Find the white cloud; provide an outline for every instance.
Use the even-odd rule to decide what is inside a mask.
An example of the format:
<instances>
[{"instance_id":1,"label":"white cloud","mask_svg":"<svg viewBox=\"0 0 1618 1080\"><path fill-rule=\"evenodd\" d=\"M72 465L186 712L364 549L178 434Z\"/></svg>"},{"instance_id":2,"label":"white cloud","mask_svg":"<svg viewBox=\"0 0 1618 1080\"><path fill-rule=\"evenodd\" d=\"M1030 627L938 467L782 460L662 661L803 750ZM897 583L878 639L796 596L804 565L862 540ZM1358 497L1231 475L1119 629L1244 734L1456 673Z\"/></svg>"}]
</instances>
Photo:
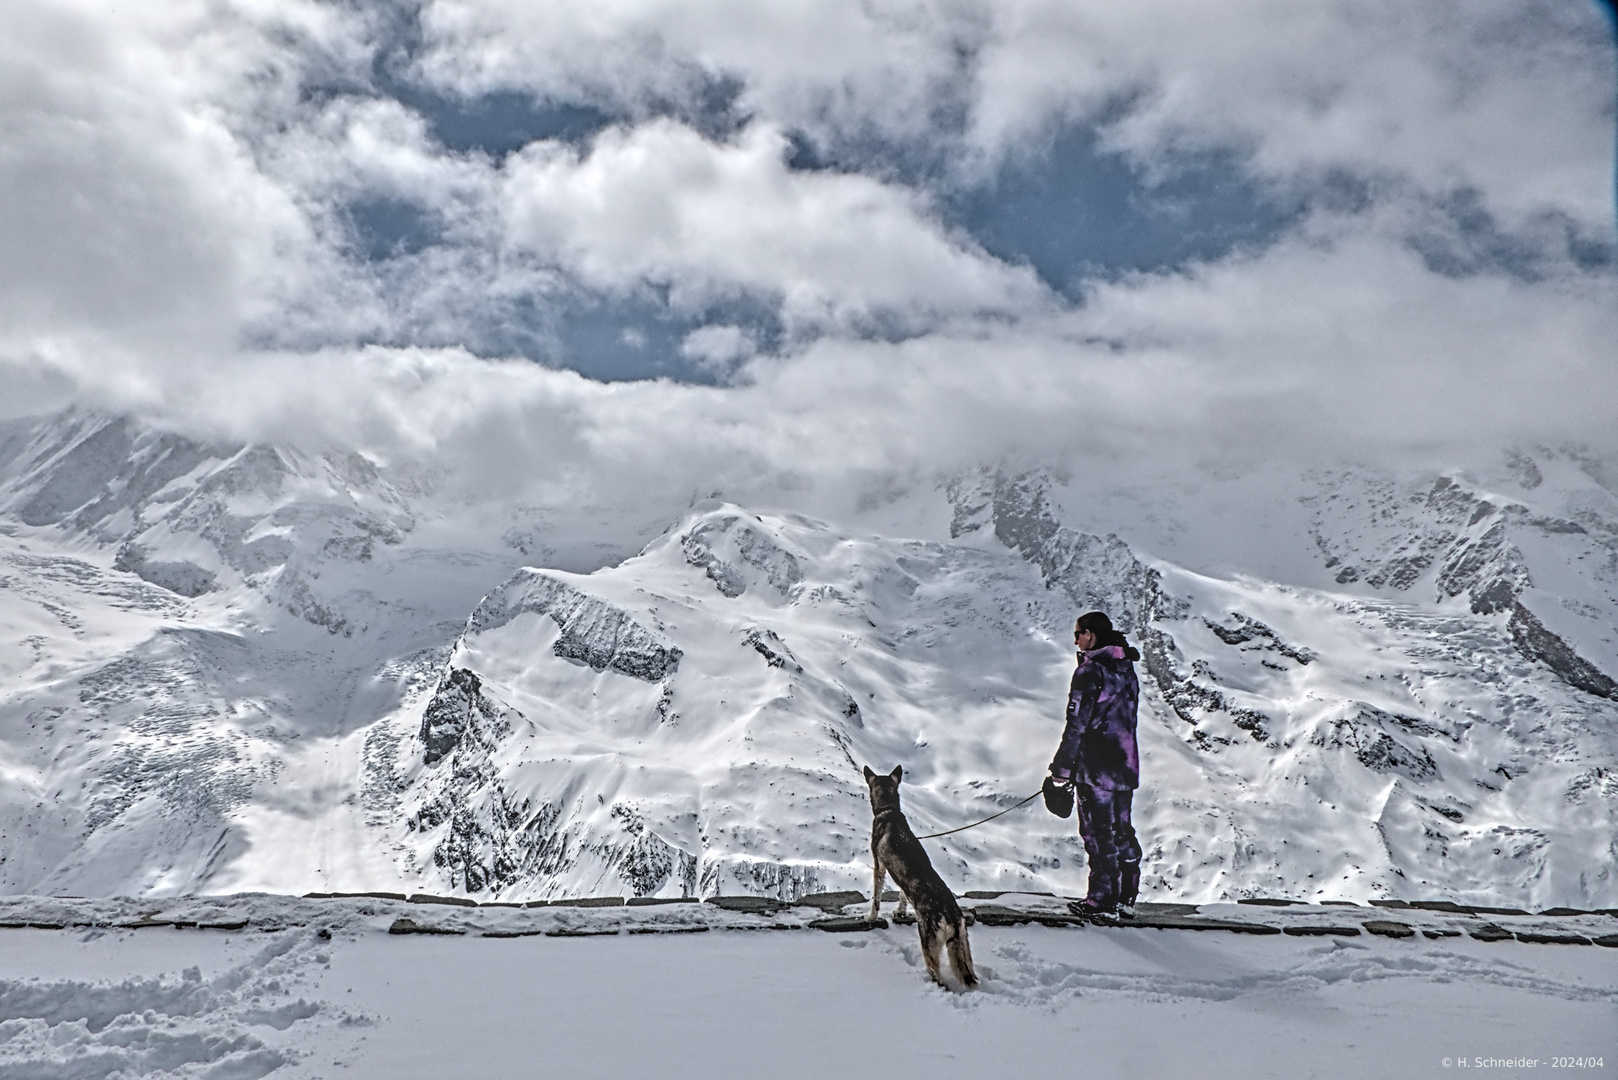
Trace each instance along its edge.
<instances>
[{"instance_id":1,"label":"white cloud","mask_svg":"<svg viewBox=\"0 0 1618 1080\"><path fill-rule=\"evenodd\" d=\"M680 347L681 354L697 363L700 367L722 375L731 371L736 364L753 356L759 349L752 334L740 327L732 325L707 325L699 328L686 336Z\"/></svg>"},{"instance_id":2,"label":"white cloud","mask_svg":"<svg viewBox=\"0 0 1618 1080\"><path fill-rule=\"evenodd\" d=\"M731 144L716 143L673 121L661 120L603 133L584 157L561 144L539 143L507 162L504 201L510 246L543 259L555 259L595 288L624 290L644 282L668 287L673 304L694 309L724 298L760 293L780 298L782 314L792 326L859 329L888 318L909 331L947 318L1035 310L1046 297L1032 272L992 260L967 239L945 233L913 192L859 175L793 172L784 163L785 141L769 126L752 125Z\"/></svg>"},{"instance_id":3,"label":"white cloud","mask_svg":"<svg viewBox=\"0 0 1618 1080\"><path fill-rule=\"evenodd\" d=\"M667 0L560 0L542 5L513 0L434 0L424 5L422 18L428 49L422 68L440 83L469 93L519 86L547 97L591 99L633 110L667 102L692 104L712 79L739 79L742 108L763 118L814 128L863 128L918 138L934 131L939 107L948 107L963 73L962 57L982 35L989 14L979 5L938 0L780 0L765 4L736 0L678 3Z\"/></svg>"},{"instance_id":4,"label":"white cloud","mask_svg":"<svg viewBox=\"0 0 1618 1080\"><path fill-rule=\"evenodd\" d=\"M731 0L673 4L665 0L564 0L538 5L512 0L432 0L423 13L430 48L424 69L463 91L518 86L548 97L600 99L624 107L691 96L702 76L735 78L744 107L766 122L855 139L871 136L954 143L962 167L1029 150L1057 121L1104 117L1117 145L1151 168L1174 149L1233 149L1269 180L1319 179L1333 171L1408 182L1433 193L1476 187L1492 210L1515 220L1556 209L1589 226L1609 221L1613 126L1613 63L1610 34L1595 4L1490 0L1454 5L1383 0L1235 0L1215 5L1186 0L1125 4L1104 0L1006 0L946 3L887 0L760 4Z\"/></svg>"},{"instance_id":5,"label":"white cloud","mask_svg":"<svg viewBox=\"0 0 1618 1080\"><path fill-rule=\"evenodd\" d=\"M555 498L586 491L654 502L700 487L815 501L851 498L859 477L920 476L1006 455L1033 461L1099 454L1118 471L1264 455L1482 455L1511 440L1614 442L1613 276L1552 262L1541 279L1435 274L1409 246L1437 195L1469 187L1509 226L1555 213L1610 236L1612 61L1552 18L1530 33L1496 0L1455 8L1238 1L1230 4L658 4L432 5L430 71L477 86L514 85L638 102L643 111L585 146L539 142L503 160L444 151L423 119L398 103L329 87L361 84L377 47L371 23L322 5L143 4L115 10L15 0L0 48L0 379L42 402L64 392L213 432L360 442L386 456L431 459L469 483L534 483ZM1075 309L941 223L930 201L894 176L790 170L783 132L792 126L936 141L955 155L1029 153L1055 117L1093 114L1107 101L1126 101L1109 136L1151 168L1177 146L1233 147L1266 176L1297 184L1343 169L1368 180L1366 208L1310 218L1272 247L1171 273L1093 284ZM738 377L724 389L656 383L605 385L528 363L480 361L464 349L511 305L562 305L581 286L623 296L659 288L686 314L718 301L774 299L793 347L766 357L734 314L684 337L683 355ZM419 207L440 238L419 253L373 265L348 252L347 206L377 196ZM724 140L648 111L655 96L693 95L700 77L734 77L753 118Z\"/></svg>"}]
</instances>

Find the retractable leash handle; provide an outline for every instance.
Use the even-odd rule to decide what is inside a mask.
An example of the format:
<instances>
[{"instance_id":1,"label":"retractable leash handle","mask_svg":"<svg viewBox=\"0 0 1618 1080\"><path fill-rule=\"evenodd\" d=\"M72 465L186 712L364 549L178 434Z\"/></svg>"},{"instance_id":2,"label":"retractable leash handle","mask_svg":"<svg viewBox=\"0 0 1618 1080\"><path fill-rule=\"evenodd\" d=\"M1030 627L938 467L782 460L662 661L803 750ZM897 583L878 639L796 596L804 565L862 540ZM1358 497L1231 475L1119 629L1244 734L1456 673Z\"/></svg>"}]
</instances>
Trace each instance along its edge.
<instances>
[{"instance_id":1,"label":"retractable leash handle","mask_svg":"<svg viewBox=\"0 0 1618 1080\"><path fill-rule=\"evenodd\" d=\"M918 836L917 839L937 838L970 829L993 820L1021 807L1044 794L1043 787L1014 805L981 820L976 822L953 829Z\"/></svg>"}]
</instances>

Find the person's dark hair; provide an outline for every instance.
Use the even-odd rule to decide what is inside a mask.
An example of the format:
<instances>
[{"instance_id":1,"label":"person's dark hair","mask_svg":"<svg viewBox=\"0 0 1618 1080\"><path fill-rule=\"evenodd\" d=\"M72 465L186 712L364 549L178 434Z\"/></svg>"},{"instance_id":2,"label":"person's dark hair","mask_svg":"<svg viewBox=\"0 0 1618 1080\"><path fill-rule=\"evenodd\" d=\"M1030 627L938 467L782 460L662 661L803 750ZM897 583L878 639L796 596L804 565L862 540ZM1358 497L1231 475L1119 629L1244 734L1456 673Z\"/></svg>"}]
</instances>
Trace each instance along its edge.
<instances>
[{"instance_id":1,"label":"person's dark hair","mask_svg":"<svg viewBox=\"0 0 1618 1080\"><path fill-rule=\"evenodd\" d=\"M1124 650L1126 658L1133 662L1140 659L1140 653L1129 644L1124 634L1114 628L1109 616L1102 611L1092 611L1080 616L1076 623L1076 631L1087 630L1095 635L1098 648L1117 646Z\"/></svg>"}]
</instances>

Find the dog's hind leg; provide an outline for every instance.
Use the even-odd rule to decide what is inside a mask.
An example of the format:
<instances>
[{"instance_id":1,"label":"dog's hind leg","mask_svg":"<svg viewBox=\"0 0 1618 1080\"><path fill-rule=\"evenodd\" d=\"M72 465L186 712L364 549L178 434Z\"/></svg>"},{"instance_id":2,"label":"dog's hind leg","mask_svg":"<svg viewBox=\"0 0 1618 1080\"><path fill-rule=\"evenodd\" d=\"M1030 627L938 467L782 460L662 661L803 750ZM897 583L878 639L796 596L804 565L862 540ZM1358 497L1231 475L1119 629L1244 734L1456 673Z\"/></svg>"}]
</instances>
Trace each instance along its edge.
<instances>
[{"instance_id":1,"label":"dog's hind leg","mask_svg":"<svg viewBox=\"0 0 1618 1080\"><path fill-rule=\"evenodd\" d=\"M941 986L947 986L941 976L940 963L940 955L947 929L937 919L922 917L918 911L918 928L925 966L930 977Z\"/></svg>"},{"instance_id":2,"label":"dog's hind leg","mask_svg":"<svg viewBox=\"0 0 1618 1080\"><path fill-rule=\"evenodd\" d=\"M948 943L948 954L951 967L964 986L969 989L975 987L978 981L976 976L964 919L950 927L951 933Z\"/></svg>"},{"instance_id":3,"label":"dog's hind leg","mask_svg":"<svg viewBox=\"0 0 1618 1080\"><path fill-rule=\"evenodd\" d=\"M873 863L874 869L872 895L869 920L873 921L878 919L883 888L885 881L885 869L879 857L873 854Z\"/></svg>"},{"instance_id":4,"label":"dog's hind leg","mask_svg":"<svg viewBox=\"0 0 1618 1080\"><path fill-rule=\"evenodd\" d=\"M903 918L908 910L908 897L902 890L894 913L895 918Z\"/></svg>"}]
</instances>

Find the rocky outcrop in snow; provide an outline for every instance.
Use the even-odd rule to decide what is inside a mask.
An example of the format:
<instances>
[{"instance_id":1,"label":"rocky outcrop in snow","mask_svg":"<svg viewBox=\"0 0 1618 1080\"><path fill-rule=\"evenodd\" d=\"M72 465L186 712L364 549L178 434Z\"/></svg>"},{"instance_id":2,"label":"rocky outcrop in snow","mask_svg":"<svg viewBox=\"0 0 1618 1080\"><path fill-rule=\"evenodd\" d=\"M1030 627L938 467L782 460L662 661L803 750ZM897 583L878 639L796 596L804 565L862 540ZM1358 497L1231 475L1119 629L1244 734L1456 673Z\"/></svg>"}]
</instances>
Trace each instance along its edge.
<instances>
[{"instance_id":1,"label":"rocky outcrop in snow","mask_svg":"<svg viewBox=\"0 0 1618 1080\"><path fill-rule=\"evenodd\" d=\"M432 766L460 746L463 740L487 753L511 728L506 712L482 694L481 682L476 674L466 668L454 668L445 676L423 714L420 735L424 748L424 762Z\"/></svg>"},{"instance_id":2,"label":"rocky outcrop in snow","mask_svg":"<svg viewBox=\"0 0 1618 1080\"><path fill-rule=\"evenodd\" d=\"M1064 592L1079 613L1094 609L1106 610L1120 630L1145 631L1160 599L1153 571L1139 560L1115 534L1104 538L1070 529L1061 523L1049 500L1050 477L1041 470L1010 476L999 470L978 470L958 478L947 487L954 510L950 536L957 538L989 526L999 541L1038 567L1047 587Z\"/></svg>"},{"instance_id":3,"label":"rocky outcrop in snow","mask_svg":"<svg viewBox=\"0 0 1618 1080\"><path fill-rule=\"evenodd\" d=\"M183 597L198 597L221 586L247 586L286 611L334 634L352 634L356 620L340 599L314 585L324 565L370 561L379 546L397 545L415 525L413 514L372 463L352 451L312 455L281 447L203 442L143 427L132 419L71 410L41 424L12 431L4 446L10 474L0 481L0 505L29 526L54 528L117 548L115 567Z\"/></svg>"},{"instance_id":4,"label":"rocky outcrop in snow","mask_svg":"<svg viewBox=\"0 0 1618 1080\"><path fill-rule=\"evenodd\" d=\"M558 656L582 663L597 671L610 670L649 682L658 682L678 668L682 651L637 622L625 611L588 595L554 577L538 571L524 569L484 599L468 621L467 634L484 633L504 625L525 612L549 616L561 630L552 651Z\"/></svg>"},{"instance_id":5,"label":"rocky outcrop in snow","mask_svg":"<svg viewBox=\"0 0 1618 1080\"><path fill-rule=\"evenodd\" d=\"M1062 526L1050 497L1051 477L1041 470L1010 476L1001 471L977 470L951 482L947 490L955 510L950 531L956 538L990 526L1000 542L1038 567L1047 588L1060 590L1072 605L1073 617L1087 610L1103 610L1138 643L1147 671L1178 716L1192 726L1211 713L1222 713L1255 741L1264 742L1270 737L1263 712L1235 704L1204 673L1184 663L1164 623L1185 617L1184 605L1162 592L1159 573L1137 558L1118 536L1099 537ZM1267 626L1241 623L1235 631L1216 631L1234 644L1265 637ZM1292 650L1294 657L1304 664L1303 654Z\"/></svg>"},{"instance_id":6,"label":"rocky outcrop in snow","mask_svg":"<svg viewBox=\"0 0 1618 1080\"><path fill-rule=\"evenodd\" d=\"M804 578L797 556L779 544L765 531L743 515L731 511L702 517L680 537L680 544L688 563L702 569L722 594L730 598L740 597L749 587L767 587L778 594L786 594Z\"/></svg>"},{"instance_id":7,"label":"rocky outcrop in snow","mask_svg":"<svg viewBox=\"0 0 1618 1080\"><path fill-rule=\"evenodd\" d=\"M1320 475L1322 491L1303 500L1316 513L1312 532L1327 568L1335 568L1338 584L1417 593L1429 590L1438 601L1460 597L1476 615L1505 614L1505 628L1524 658L1544 664L1572 688L1606 698L1618 690L1618 683L1561 633L1545 624L1550 616L1585 635L1609 639L1600 659L1618 662L1618 647L1610 640L1613 617L1618 611L1618 522L1612 515L1618 503L1601 485L1602 470L1577 456L1544 452L1544 468L1521 451L1508 456L1507 474L1524 494L1519 498L1482 489L1460 476L1442 476L1415 490L1383 477L1345 472ZM1545 480L1547 468L1561 472L1573 493L1561 506L1533 506L1530 500L1555 498ZM1579 581L1581 595L1565 595L1570 576ZM1571 576L1565 567L1581 563L1584 569Z\"/></svg>"},{"instance_id":8,"label":"rocky outcrop in snow","mask_svg":"<svg viewBox=\"0 0 1618 1080\"><path fill-rule=\"evenodd\" d=\"M1581 657L1562 639L1550 631L1521 602L1513 601L1508 626L1512 639L1525 656L1544 664L1571 686L1597 696L1618 700L1618 683Z\"/></svg>"}]
</instances>

